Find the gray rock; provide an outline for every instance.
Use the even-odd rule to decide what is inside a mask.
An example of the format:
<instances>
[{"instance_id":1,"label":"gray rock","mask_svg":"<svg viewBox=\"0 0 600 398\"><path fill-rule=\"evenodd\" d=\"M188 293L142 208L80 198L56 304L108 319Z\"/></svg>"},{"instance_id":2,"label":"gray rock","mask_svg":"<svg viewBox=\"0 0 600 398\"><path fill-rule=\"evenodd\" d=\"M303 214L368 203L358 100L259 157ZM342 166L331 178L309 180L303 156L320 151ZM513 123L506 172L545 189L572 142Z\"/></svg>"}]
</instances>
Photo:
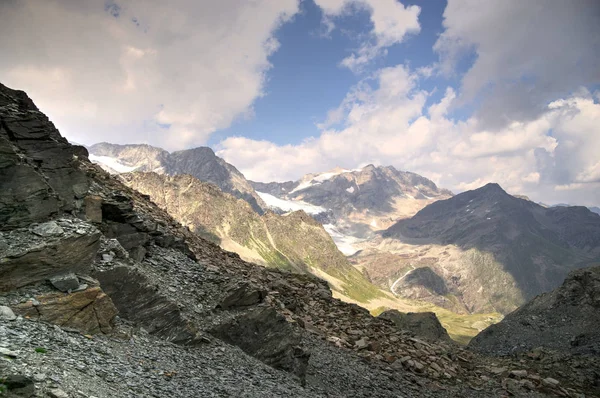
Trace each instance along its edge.
<instances>
[{"instance_id":1,"label":"gray rock","mask_svg":"<svg viewBox=\"0 0 600 398\"><path fill-rule=\"evenodd\" d=\"M54 221L50 221L45 223L37 225L36 227L32 228L32 232L37 235L44 237L48 237L59 236L64 234L64 230Z\"/></svg>"},{"instance_id":2,"label":"gray rock","mask_svg":"<svg viewBox=\"0 0 600 398\"><path fill-rule=\"evenodd\" d=\"M7 320L11 321L16 319L17 318L12 309L6 306L0 306L0 319Z\"/></svg>"},{"instance_id":3,"label":"gray rock","mask_svg":"<svg viewBox=\"0 0 600 398\"><path fill-rule=\"evenodd\" d=\"M223 309L227 309L233 307L242 307L256 304L262 301L266 294L263 290L254 287L247 283L244 283L229 290L227 295L218 306Z\"/></svg>"},{"instance_id":4,"label":"gray rock","mask_svg":"<svg viewBox=\"0 0 600 398\"><path fill-rule=\"evenodd\" d=\"M241 315L210 330L212 335L224 341L239 347L245 352L259 359L272 367L290 372L299 378L301 382L304 382L310 354L301 348L301 337L297 330L272 308L268 307L257 307Z\"/></svg>"},{"instance_id":5,"label":"gray rock","mask_svg":"<svg viewBox=\"0 0 600 398\"><path fill-rule=\"evenodd\" d=\"M79 280L76 275L72 273L60 275L51 278L50 281L53 286L57 289L63 292L71 291L75 290L79 288Z\"/></svg>"},{"instance_id":6,"label":"gray rock","mask_svg":"<svg viewBox=\"0 0 600 398\"><path fill-rule=\"evenodd\" d=\"M380 318L387 319L393 322L399 329L409 331L422 338L432 341L440 340L447 341L451 340L445 328L442 326L434 312L410 313L402 313L396 310L387 310L379 315Z\"/></svg>"},{"instance_id":7,"label":"gray rock","mask_svg":"<svg viewBox=\"0 0 600 398\"><path fill-rule=\"evenodd\" d=\"M69 398L69 395L64 391L58 388L53 388L48 390L48 396L52 398Z\"/></svg>"},{"instance_id":8,"label":"gray rock","mask_svg":"<svg viewBox=\"0 0 600 398\"><path fill-rule=\"evenodd\" d=\"M3 355L9 357L14 358L18 357L18 353L7 348L1 347L0 348L0 355Z\"/></svg>"}]
</instances>

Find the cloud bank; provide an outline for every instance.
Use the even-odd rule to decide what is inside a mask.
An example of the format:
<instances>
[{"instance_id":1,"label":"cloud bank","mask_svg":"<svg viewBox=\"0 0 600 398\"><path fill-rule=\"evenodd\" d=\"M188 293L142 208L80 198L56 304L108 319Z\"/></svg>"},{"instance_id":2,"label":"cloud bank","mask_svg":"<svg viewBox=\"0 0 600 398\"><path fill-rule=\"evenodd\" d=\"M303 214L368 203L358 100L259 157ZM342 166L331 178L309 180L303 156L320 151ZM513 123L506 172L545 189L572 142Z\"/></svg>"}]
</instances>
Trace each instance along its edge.
<instances>
[{"instance_id":1,"label":"cloud bank","mask_svg":"<svg viewBox=\"0 0 600 398\"><path fill-rule=\"evenodd\" d=\"M271 66L267 58L279 47L272 33L298 11L298 0L222 0L209 2L190 0L165 1L153 0L126 0L117 2L90 0L13 0L0 2L0 49L0 75L4 84L25 90L71 140L84 143L103 140L114 142L147 142L170 149L177 149L205 143L211 132L228 127L236 118L251 114L254 100L263 95L266 73Z\"/></svg>"}]
</instances>

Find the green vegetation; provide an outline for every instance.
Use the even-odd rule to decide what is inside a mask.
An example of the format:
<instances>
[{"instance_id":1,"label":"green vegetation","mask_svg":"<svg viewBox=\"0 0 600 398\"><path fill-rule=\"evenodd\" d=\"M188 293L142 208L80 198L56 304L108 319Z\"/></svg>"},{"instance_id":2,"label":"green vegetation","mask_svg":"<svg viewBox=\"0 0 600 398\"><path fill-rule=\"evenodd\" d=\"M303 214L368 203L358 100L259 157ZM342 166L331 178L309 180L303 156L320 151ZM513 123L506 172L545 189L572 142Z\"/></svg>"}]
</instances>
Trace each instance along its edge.
<instances>
[{"instance_id":1,"label":"green vegetation","mask_svg":"<svg viewBox=\"0 0 600 398\"><path fill-rule=\"evenodd\" d=\"M341 269L327 269L326 273L338 279L344 283L341 293L352 299L362 303L366 303L374 299L385 297L385 294L377 287L371 283L357 270L350 265L349 268Z\"/></svg>"},{"instance_id":2,"label":"green vegetation","mask_svg":"<svg viewBox=\"0 0 600 398\"><path fill-rule=\"evenodd\" d=\"M36 347L35 350L35 352L44 354L47 353L47 349L42 347Z\"/></svg>"}]
</instances>

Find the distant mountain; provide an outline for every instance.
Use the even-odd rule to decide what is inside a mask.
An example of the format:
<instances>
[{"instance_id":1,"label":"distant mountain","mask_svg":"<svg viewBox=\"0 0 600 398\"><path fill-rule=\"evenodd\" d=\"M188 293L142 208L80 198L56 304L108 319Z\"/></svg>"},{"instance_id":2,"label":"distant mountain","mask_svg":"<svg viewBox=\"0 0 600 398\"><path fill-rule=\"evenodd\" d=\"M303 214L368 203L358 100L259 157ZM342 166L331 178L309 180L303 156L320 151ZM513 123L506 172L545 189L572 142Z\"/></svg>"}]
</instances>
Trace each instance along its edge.
<instances>
[{"instance_id":1,"label":"distant mountain","mask_svg":"<svg viewBox=\"0 0 600 398\"><path fill-rule=\"evenodd\" d=\"M589 210L595 213L600 215L600 207L588 207Z\"/></svg>"},{"instance_id":2,"label":"distant mountain","mask_svg":"<svg viewBox=\"0 0 600 398\"><path fill-rule=\"evenodd\" d=\"M411 216L430 202L452 196L450 191L438 188L432 181L415 173L399 171L392 166L380 167L369 165L361 169L349 170L338 168L324 173L308 174L296 182L271 183L249 182L265 201L275 207L282 206L281 202L274 202L273 198L291 202L300 202L319 207L328 216L324 221L332 223L349 234L360 237L368 235L370 231L384 229L398 219Z\"/></svg>"},{"instance_id":3,"label":"distant mountain","mask_svg":"<svg viewBox=\"0 0 600 398\"><path fill-rule=\"evenodd\" d=\"M404 243L406 248L419 244L421 261L411 260L410 267L429 266L445 283L447 289L461 299L468 311L483 311L496 310L506 314L536 295L557 287L564 279L570 270L588 266L600 260L600 216L583 207L559 207L545 208L532 202L509 195L498 184L489 184L481 188L462 193L446 200L441 200L431 204L420 211L412 218L399 221L383 233L382 237ZM438 280L429 275L428 280Z\"/></svg>"},{"instance_id":4,"label":"distant mountain","mask_svg":"<svg viewBox=\"0 0 600 398\"><path fill-rule=\"evenodd\" d=\"M181 175L169 176L152 173L135 172L120 175L121 180L130 187L148 196L160 207L166 210L172 217L198 234L218 244L226 250L237 253L245 260L290 271L315 274L331 281L341 293L355 300L363 302L383 295L377 288L364 278L362 274L353 267L339 250L321 224L301 210L284 215L278 215L269 211L262 215L255 212L246 202L221 191L216 185L203 182L189 175Z\"/></svg>"},{"instance_id":5,"label":"distant mountain","mask_svg":"<svg viewBox=\"0 0 600 398\"><path fill-rule=\"evenodd\" d=\"M263 200L259 197L244 176L232 165L226 162L221 158L216 156L213 150L207 147L201 147L170 153L162 149L143 144L121 145L106 143L99 143L89 147L90 159L100 165L109 172L115 174L135 171L154 172L167 175L188 174L201 180L215 184L224 191L248 202L254 210L262 213L267 207Z\"/></svg>"}]
</instances>

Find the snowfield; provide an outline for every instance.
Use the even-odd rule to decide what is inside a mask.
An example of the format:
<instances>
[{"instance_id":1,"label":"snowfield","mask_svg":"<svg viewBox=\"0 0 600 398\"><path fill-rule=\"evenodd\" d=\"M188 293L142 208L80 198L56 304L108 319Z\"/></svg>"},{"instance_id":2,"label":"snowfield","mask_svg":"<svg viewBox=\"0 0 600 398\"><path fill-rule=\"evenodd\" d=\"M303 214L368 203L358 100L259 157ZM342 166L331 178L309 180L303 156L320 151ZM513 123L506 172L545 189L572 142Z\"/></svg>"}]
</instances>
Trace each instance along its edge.
<instances>
[{"instance_id":1,"label":"snowfield","mask_svg":"<svg viewBox=\"0 0 600 398\"><path fill-rule=\"evenodd\" d=\"M256 191L257 193L263 200L268 206L286 211L295 211L302 210L309 214L314 214L312 215L328 212L325 208L301 201L296 201L280 199L270 194Z\"/></svg>"},{"instance_id":2,"label":"snowfield","mask_svg":"<svg viewBox=\"0 0 600 398\"><path fill-rule=\"evenodd\" d=\"M117 159L111 157L105 156L100 156L89 154L89 160L102 166L104 165L115 171L119 173L125 173L133 171L137 167L128 166L122 163Z\"/></svg>"}]
</instances>

